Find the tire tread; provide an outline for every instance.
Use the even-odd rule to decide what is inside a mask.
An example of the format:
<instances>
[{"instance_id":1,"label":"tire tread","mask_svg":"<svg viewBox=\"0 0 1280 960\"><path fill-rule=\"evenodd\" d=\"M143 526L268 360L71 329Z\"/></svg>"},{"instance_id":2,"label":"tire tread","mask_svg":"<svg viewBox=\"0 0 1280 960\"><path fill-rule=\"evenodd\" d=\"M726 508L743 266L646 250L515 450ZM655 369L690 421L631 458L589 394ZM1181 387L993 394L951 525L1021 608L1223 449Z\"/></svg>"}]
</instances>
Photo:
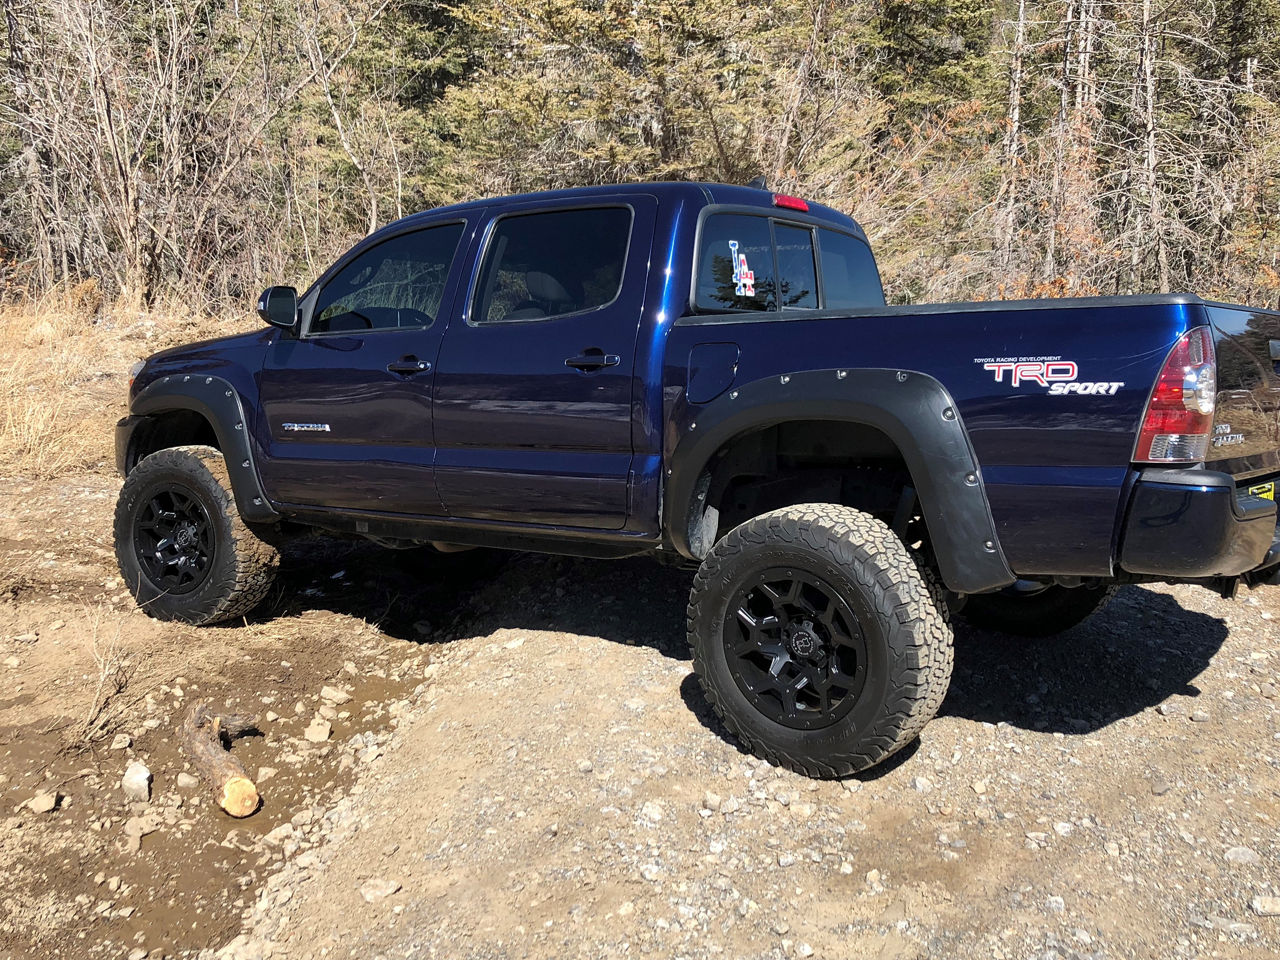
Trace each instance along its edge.
<instances>
[{"instance_id":1,"label":"tire tread","mask_svg":"<svg viewBox=\"0 0 1280 960\"><path fill-rule=\"evenodd\" d=\"M940 708L950 682L954 657L951 626L940 586L930 570L917 560L884 523L861 511L835 504L811 503L776 510L743 523L719 541L697 570L686 613L687 629L693 651L694 667L712 708L723 723L749 750L777 765L785 766L811 777L836 779L875 766L915 739ZM865 591L885 624L890 653L890 699L870 730L862 731L847 752L829 754L822 760L800 756L763 742L738 723L708 670L698 632L711 585L727 560L749 550L772 543L803 543L842 567Z\"/></svg>"}]
</instances>

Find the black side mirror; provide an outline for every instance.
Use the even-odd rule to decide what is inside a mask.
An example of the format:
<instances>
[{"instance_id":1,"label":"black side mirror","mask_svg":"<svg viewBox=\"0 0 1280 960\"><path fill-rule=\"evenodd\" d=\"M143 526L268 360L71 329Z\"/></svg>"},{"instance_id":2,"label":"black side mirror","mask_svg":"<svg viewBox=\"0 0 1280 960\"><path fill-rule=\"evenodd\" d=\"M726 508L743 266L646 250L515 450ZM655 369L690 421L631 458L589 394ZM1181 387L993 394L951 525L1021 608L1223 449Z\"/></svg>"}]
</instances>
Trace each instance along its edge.
<instances>
[{"instance_id":1,"label":"black side mirror","mask_svg":"<svg viewBox=\"0 0 1280 960\"><path fill-rule=\"evenodd\" d=\"M268 324L288 330L294 329L297 323L297 292L292 286L272 286L263 291L257 302L257 313Z\"/></svg>"}]
</instances>

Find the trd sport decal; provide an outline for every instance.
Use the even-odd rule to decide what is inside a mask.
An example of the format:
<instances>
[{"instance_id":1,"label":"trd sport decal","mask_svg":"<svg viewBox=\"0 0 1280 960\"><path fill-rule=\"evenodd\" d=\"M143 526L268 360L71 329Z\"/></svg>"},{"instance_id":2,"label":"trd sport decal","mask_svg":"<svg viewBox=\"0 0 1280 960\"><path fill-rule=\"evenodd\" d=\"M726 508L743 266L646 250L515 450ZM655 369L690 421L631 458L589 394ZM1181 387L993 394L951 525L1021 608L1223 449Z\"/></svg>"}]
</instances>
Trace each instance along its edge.
<instances>
[{"instance_id":1,"label":"trd sport decal","mask_svg":"<svg viewBox=\"0 0 1280 960\"><path fill-rule=\"evenodd\" d=\"M1007 383L1016 389L1028 383L1044 388L1047 394L1053 396L1084 395L1114 395L1125 386L1124 382L1107 381L1095 382L1079 380L1079 365L1074 361L1065 360L1059 356L1045 357L975 358L974 362L982 365L984 370L992 372L997 383Z\"/></svg>"},{"instance_id":2,"label":"trd sport decal","mask_svg":"<svg viewBox=\"0 0 1280 960\"><path fill-rule=\"evenodd\" d=\"M739 253L739 242L731 239L728 243L731 250L731 254L734 271L732 278L735 284L735 295L753 297L755 293L754 286L754 272L748 266L746 255Z\"/></svg>"}]
</instances>

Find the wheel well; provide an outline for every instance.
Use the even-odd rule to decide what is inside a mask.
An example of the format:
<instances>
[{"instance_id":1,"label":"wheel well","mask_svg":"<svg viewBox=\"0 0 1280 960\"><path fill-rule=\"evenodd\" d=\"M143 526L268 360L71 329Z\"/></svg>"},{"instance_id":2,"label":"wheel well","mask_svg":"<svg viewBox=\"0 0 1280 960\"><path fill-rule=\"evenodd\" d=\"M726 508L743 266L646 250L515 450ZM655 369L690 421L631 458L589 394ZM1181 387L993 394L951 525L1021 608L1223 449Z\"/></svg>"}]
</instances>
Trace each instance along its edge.
<instances>
[{"instance_id":1,"label":"wheel well","mask_svg":"<svg viewBox=\"0 0 1280 960\"><path fill-rule=\"evenodd\" d=\"M740 434L724 444L708 462L698 482L688 516L688 542L695 557L704 557L718 538L738 524L771 510L808 502L835 503L859 509L886 522L910 543L926 539L910 472L900 451L886 433L866 424L839 421L807 420L781 423Z\"/></svg>"},{"instance_id":2,"label":"wheel well","mask_svg":"<svg viewBox=\"0 0 1280 960\"><path fill-rule=\"evenodd\" d=\"M175 410L149 416L146 422L137 429L133 436L126 464L126 472L131 471L135 465L147 456L160 450L185 445L204 445L222 449L211 423L200 413L190 410Z\"/></svg>"}]
</instances>

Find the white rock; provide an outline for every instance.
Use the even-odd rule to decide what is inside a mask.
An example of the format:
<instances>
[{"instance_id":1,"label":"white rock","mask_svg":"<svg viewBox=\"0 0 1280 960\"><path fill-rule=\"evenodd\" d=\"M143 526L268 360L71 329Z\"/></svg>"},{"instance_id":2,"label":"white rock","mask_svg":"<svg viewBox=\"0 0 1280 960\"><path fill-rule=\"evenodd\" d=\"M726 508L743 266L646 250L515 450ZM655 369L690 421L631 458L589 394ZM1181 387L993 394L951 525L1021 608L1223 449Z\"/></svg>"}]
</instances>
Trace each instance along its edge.
<instances>
[{"instance_id":1,"label":"white rock","mask_svg":"<svg viewBox=\"0 0 1280 960\"><path fill-rule=\"evenodd\" d=\"M152 778L150 770L140 761L135 760L129 764L121 781L123 791L128 799L139 802L149 802Z\"/></svg>"},{"instance_id":2,"label":"white rock","mask_svg":"<svg viewBox=\"0 0 1280 960\"><path fill-rule=\"evenodd\" d=\"M177 786L183 789L190 789L198 786L199 781L197 777L185 772L179 772L176 778Z\"/></svg>"},{"instance_id":3,"label":"white rock","mask_svg":"<svg viewBox=\"0 0 1280 960\"><path fill-rule=\"evenodd\" d=\"M1242 846L1237 846L1228 849L1224 855L1224 859L1228 862L1238 864L1251 865L1258 864L1261 860L1260 856L1250 848Z\"/></svg>"},{"instance_id":4,"label":"white rock","mask_svg":"<svg viewBox=\"0 0 1280 960\"><path fill-rule=\"evenodd\" d=\"M344 704L348 702L352 699L350 695L341 689L325 685L322 689L320 695L321 699L336 705Z\"/></svg>"},{"instance_id":5,"label":"white rock","mask_svg":"<svg viewBox=\"0 0 1280 960\"><path fill-rule=\"evenodd\" d=\"M132 744L131 738L128 734L120 733L113 738L110 749L114 751L123 750L129 748Z\"/></svg>"},{"instance_id":6,"label":"white rock","mask_svg":"<svg viewBox=\"0 0 1280 960\"><path fill-rule=\"evenodd\" d=\"M27 803L28 808L34 813L41 814L52 812L58 805L59 796L56 791L42 791L35 794Z\"/></svg>"},{"instance_id":7,"label":"white rock","mask_svg":"<svg viewBox=\"0 0 1280 960\"><path fill-rule=\"evenodd\" d=\"M641 815L646 819L652 822L657 822L662 820L663 816L663 810L660 804L654 801L646 801L641 808Z\"/></svg>"},{"instance_id":8,"label":"white rock","mask_svg":"<svg viewBox=\"0 0 1280 960\"><path fill-rule=\"evenodd\" d=\"M331 724L326 720L317 715L311 722L304 732L305 739L311 742L318 743L326 742L330 737L332 729Z\"/></svg>"},{"instance_id":9,"label":"white rock","mask_svg":"<svg viewBox=\"0 0 1280 960\"><path fill-rule=\"evenodd\" d=\"M921 776L917 776L911 780L911 787L918 792L923 794L931 792L933 788L933 784L927 777Z\"/></svg>"},{"instance_id":10,"label":"white rock","mask_svg":"<svg viewBox=\"0 0 1280 960\"><path fill-rule=\"evenodd\" d=\"M1280 916L1280 897L1270 896L1258 896L1253 898L1250 905L1254 913L1260 916L1271 917Z\"/></svg>"},{"instance_id":11,"label":"white rock","mask_svg":"<svg viewBox=\"0 0 1280 960\"><path fill-rule=\"evenodd\" d=\"M359 891L362 897L369 903L376 903L392 895L401 889L401 884L396 881L380 878L372 878L360 886Z\"/></svg>"}]
</instances>

